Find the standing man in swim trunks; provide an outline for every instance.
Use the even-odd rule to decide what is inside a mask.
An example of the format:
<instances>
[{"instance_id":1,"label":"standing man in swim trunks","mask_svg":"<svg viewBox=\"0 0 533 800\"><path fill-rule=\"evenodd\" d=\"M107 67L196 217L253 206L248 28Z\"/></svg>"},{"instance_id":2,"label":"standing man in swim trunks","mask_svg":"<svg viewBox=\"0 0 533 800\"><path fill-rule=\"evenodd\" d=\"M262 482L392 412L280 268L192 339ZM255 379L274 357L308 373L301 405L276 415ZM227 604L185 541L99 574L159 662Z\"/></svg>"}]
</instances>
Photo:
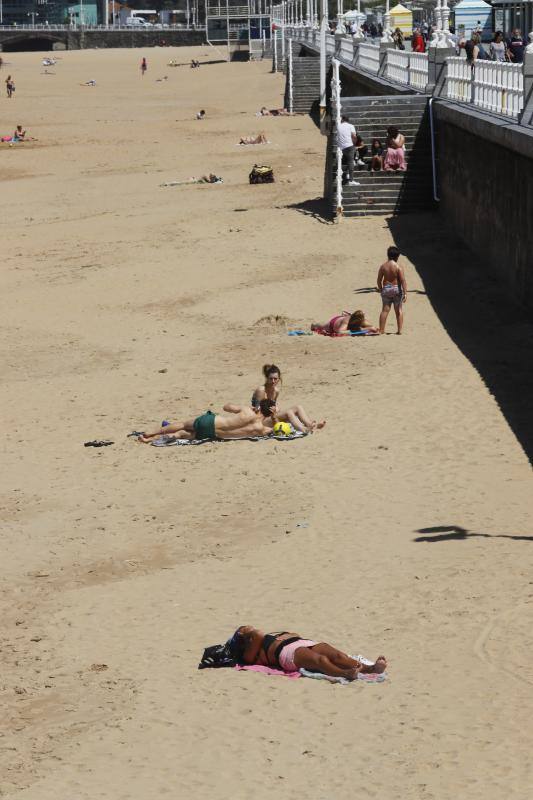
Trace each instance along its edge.
<instances>
[{"instance_id":1,"label":"standing man in swim trunks","mask_svg":"<svg viewBox=\"0 0 533 800\"><path fill-rule=\"evenodd\" d=\"M377 290L381 295L383 305L379 322L380 334L384 334L387 320L391 305L394 305L397 324L397 334L401 335L403 324L403 305L406 301L407 286L403 269L398 263L400 252L396 246L390 246L387 251L387 261L380 266L377 278Z\"/></svg>"},{"instance_id":2,"label":"standing man in swim trunks","mask_svg":"<svg viewBox=\"0 0 533 800\"><path fill-rule=\"evenodd\" d=\"M272 433L275 419L270 416L271 411L267 400L267 408L262 404L266 402L262 400L258 408L236 406L228 403L223 408L227 415L217 414L209 411L195 418L182 422L173 423L167 426L162 427L151 433L145 433L138 437L140 442L149 443L154 439L163 435L174 435L176 439L224 439L239 438L251 436L265 436Z\"/></svg>"}]
</instances>

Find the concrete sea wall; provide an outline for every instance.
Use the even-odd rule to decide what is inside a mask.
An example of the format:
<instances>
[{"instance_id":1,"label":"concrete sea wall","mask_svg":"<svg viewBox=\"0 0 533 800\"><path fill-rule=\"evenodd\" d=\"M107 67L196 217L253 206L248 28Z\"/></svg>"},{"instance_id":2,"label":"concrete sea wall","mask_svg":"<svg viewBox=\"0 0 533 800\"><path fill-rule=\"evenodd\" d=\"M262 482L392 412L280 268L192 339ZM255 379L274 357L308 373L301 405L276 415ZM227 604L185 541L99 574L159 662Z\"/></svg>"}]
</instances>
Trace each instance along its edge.
<instances>
[{"instance_id":1,"label":"concrete sea wall","mask_svg":"<svg viewBox=\"0 0 533 800\"><path fill-rule=\"evenodd\" d=\"M533 184L533 129L446 102L439 101L433 105L437 124L439 212L464 242L487 267L487 271L497 279L515 301L533 312L533 296L529 288L533 270L533 193L530 188Z\"/></svg>"}]
</instances>

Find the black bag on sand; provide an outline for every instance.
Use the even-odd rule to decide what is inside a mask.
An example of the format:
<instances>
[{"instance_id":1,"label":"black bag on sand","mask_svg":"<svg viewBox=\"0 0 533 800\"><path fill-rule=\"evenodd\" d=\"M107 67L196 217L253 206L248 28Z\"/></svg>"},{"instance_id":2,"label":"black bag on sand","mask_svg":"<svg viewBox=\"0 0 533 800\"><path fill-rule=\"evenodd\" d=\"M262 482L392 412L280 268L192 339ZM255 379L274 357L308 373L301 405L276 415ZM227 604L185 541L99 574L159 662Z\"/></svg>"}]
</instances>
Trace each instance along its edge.
<instances>
[{"instance_id":1,"label":"black bag on sand","mask_svg":"<svg viewBox=\"0 0 533 800\"><path fill-rule=\"evenodd\" d=\"M237 662L227 642L223 645L216 645L205 648L201 661L198 666L198 669L215 668L234 667Z\"/></svg>"},{"instance_id":2,"label":"black bag on sand","mask_svg":"<svg viewBox=\"0 0 533 800\"><path fill-rule=\"evenodd\" d=\"M274 175L272 167L268 166L262 166L254 165L249 175L249 184L271 183L275 182Z\"/></svg>"}]
</instances>

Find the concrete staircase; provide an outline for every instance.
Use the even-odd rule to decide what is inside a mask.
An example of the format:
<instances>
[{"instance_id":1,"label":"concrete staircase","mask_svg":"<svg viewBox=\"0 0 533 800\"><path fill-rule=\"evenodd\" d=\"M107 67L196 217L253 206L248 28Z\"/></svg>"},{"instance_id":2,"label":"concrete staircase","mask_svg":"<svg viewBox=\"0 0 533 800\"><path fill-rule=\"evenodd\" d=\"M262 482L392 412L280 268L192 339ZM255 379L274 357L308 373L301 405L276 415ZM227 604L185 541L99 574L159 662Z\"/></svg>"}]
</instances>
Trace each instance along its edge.
<instances>
[{"instance_id":1,"label":"concrete staircase","mask_svg":"<svg viewBox=\"0 0 533 800\"><path fill-rule=\"evenodd\" d=\"M309 57L297 57L293 56L293 113L304 113L308 114L318 109L320 90L320 62L319 58ZM288 74L289 66L287 62L287 79L285 97L285 106L289 108L289 76Z\"/></svg>"},{"instance_id":2,"label":"concrete staircase","mask_svg":"<svg viewBox=\"0 0 533 800\"><path fill-rule=\"evenodd\" d=\"M345 217L393 214L431 209L433 205L432 192L432 177L431 144L428 111L428 97L421 95L402 96L341 97L342 113L347 115L370 151L372 139L378 138L384 146L387 126L395 125L406 138L405 150L408 167L405 173L369 172L368 166L355 168L354 179L362 185L353 187L343 185L343 207ZM336 208L336 137L334 132L328 144L329 171L332 177L328 193L332 208Z\"/></svg>"}]
</instances>

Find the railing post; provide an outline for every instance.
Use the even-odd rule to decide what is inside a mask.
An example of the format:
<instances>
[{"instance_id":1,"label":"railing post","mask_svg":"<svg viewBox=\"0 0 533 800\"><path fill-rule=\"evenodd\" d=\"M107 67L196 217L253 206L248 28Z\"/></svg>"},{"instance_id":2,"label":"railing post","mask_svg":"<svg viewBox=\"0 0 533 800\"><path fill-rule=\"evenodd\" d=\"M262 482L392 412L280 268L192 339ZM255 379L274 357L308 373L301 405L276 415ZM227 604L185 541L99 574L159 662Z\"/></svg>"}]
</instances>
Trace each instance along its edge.
<instances>
[{"instance_id":1,"label":"railing post","mask_svg":"<svg viewBox=\"0 0 533 800\"><path fill-rule=\"evenodd\" d=\"M428 50L428 83L425 90L427 94L432 94L437 97L442 95L444 90L446 78L446 59L456 55L454 48L445 48L430 46Z\"/></svg>"},{"instance_id":2,"label":"railing post","mask_svg":"<svg viewBox=\"0 0 533 800\"><path fill-rule=\"evenodd\" d=\"M533 31L529 36L530 43L527 47L524 54L523 69L523 92L524 102L523 109L519 117L519 121L521 125L526 125L533 126Z\"/></svg>"},{"instance_id":3,"label":"railing post","mask_svg":"<svg viewBox=\"0 0 533 800\"><path fill-rule=\"evenodd\" d=\"M289 38L288 43L288 76L289 98L289 106L288 110L292 115L293 109L293 67L292 44L292 40L293 39Z\"/></svg>"},{"instance_id":4,"label":"railing post","mask_svg":"<svg viewBox=\"0 0 533 800\"><path fill-rule=\"evenodd\" d=\"M385 77L387 70L387 56L388 50L394 49L395 45L393 41L385 41L384 42L382 38L379 45L379 65L378 76Z\"/></svg>"},{"instance_id":5,"label":"railing post","mask_svg":"<svg viewBox=\"0 0 533 800\"><path fill-rule=\"evenodd\" d=\"M346 33L343 19L343 0L337 0L337 21L335 33L340 35Z\"/></svg>"},{"instance_id":6,"label":"railing post","mask_svg":"<svg viewBox=\"0 0 533 800\"><path fill-rule=\"evenodd\" d=\"M319 48L320 56L320 125L321 131L325 136L326 130L326 63L327 59L326 48L327 9L327 4L326 0L320 0L321 4L320 21L320 36L319 40L320 44Z\"/></svg>"},{"instance_id":7,"label":"railing post","mask_svg":"<svg viewBox=\"0 0 533 800\"><path fill-rule=\"evenodd\" d=\"M335 136L338 137L338 128L341 122L341 94L340 71L340 65L337 59L333 58L332 63L331 95L332 105L332 110L335 121ZM336 145L336 220L339 222L343 215L342 194L342 151L337 142Z\"/></svg>"}]
</instances>

